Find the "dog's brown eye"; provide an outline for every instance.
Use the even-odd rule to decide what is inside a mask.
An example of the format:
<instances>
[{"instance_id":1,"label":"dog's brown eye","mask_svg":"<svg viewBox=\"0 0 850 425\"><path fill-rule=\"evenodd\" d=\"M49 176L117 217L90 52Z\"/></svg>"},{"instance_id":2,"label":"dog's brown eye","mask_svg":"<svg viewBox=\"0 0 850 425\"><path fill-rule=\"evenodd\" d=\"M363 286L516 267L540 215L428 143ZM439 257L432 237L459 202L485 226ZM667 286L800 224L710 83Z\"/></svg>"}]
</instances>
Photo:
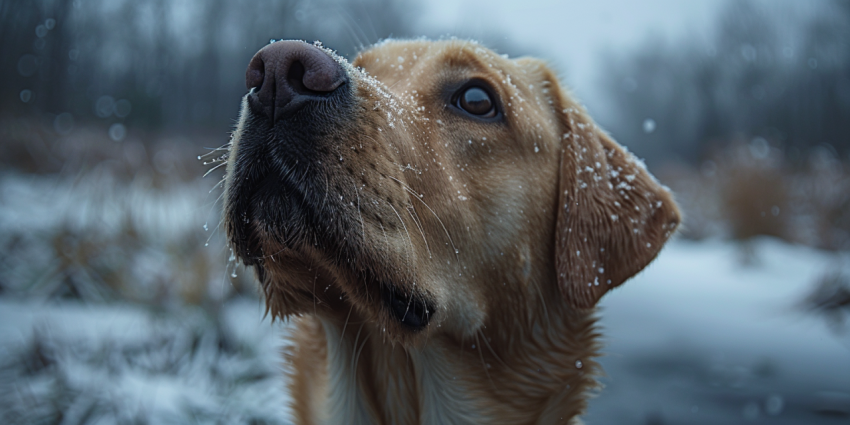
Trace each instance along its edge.
<instances>
[{"instance_id":1,"label":"dog's brown eye","mask_svg":"<svg viewBox=\"0 0 850 425\"><path fill-rule=\"evenodd\" d=\"M461 95L458 100L458 106L467 112L474 115L484 117L493 117L496 113L495 105L489 94L482 88L473 86L466 89Z\"/></svg>"}]
</instances>

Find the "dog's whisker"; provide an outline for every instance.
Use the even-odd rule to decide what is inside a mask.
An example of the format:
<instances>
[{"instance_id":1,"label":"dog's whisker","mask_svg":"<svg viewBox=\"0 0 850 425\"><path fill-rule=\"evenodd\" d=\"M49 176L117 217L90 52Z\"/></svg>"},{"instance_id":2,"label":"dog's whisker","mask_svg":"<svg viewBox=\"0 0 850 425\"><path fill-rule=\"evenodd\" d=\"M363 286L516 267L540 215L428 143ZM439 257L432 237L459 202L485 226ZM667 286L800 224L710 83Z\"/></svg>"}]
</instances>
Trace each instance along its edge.
<instances>
[{"instance_id":1,"label":"dog's whisker","mask_svg":"<svg viewBox=\"0 0 850 425\"><path fill-rule=\"evenodd\" d=\"M314 315L318 313L317 312L318 297L316 293L316 286L318 278L318 270L316 270L313 281L313 288L312 292L313 298L312 296L313 304L313 311Z\"/></svg>"},{"instance_id":2,"label":"dog's whisker","mask_svg":"<svg viewBox=\"0 0 850 425\"><path fill-rule=\"evenodd\" d=\"M368 37L359 26L357 21L349 11L341 8L338 12L343 17L342 22L345 24L346 28L354 40L357 44L357 46L352 46L357 48L357 50L362 50L368 42Z\"/></svg>"},{"instance_id":3,"label":"dog's whisker","mask_svg":"<svg viewBox=\"0 0 850 425\"><path fill-rule=\"evenodd\" d=\"M369 135L364 135L364 138L371 140L375 145L379 145L379 142Z\"/></svg>"},{"instance_id":4,"label":"dog's whisker","mask_svg":"<svg viewBox=\"0 0 850 425\"><path fill-rule=\"evenodd\" d=\"M211 239L216 234L225 219L221 218L218 223L210 234L205 242L205 246L208 246ZM226 192L222 192L217 198L214 202L210 208L208 215L211 214L216 205L224 196ZM207 228L207 226L205 223L204 227Z\"/></svg>"},{"instance_id":5,"label":"dog's whisker","mask_svg":"<svg viewBox=\"0 0 850 425\"><path fill-rule=\"evenodd\" d=\"M359 360L361 357L362 352L369 339L371 335L372 334L369 334L365 335L363 340L360 344L360 346L357 350L356 354L355 355L355 359L354 366L355 370L359 363ZM361 330L362 328L363 324L362 326L361 324Z\"/></svg>"},{"instance_id":6,"label":"dog's whisker","mask_svg":"<svg viewBox=\"0 0 850 425\"><path fill-rule=\"evenodd\" d=\"M410 291L410 294L408 299L407 302L405 311L400 320L404 322L410 309L411 304L413 303L414 291Z\"/></svg>"},{"instance_id":7,"label":"dog's whisker","mask_svg":"<svg viewBox=\"0 0 850 425\"><path fill-rule=\"evenodd\" d=\"M382 231L385 241L385 246L387 253L390 249L389 242L388 240L388 237L385 230L383 225L380 222L379 225Z\"/></svg>"},{"instance_id":8,"label":"dog's whisker","mask_svg":"<svg viewBox=\"0 0 850 425\"><path fill-rule=\"evenodd\" d=\"M378 41L380 37L376 29L376 27L369 14L365 14L364 17L372 34L371 33L371 37L367 36L365 31L361 30L366 38L367 44L370 39L373 40ZM392 36L392 34L389 35Z\"/></svg>"},{"instance_id":9,"label":"dog's whisker","mask_svg":"<svg viewBox=\"0 0 850 425\"><path fill-rule=\"evenodd\" d=\"M365 345L368 340L369 336L368 334L364 336L364 340L360 344L358 347L358 341L364 326L365 322L362 321L354 340L353 347L355 348L355 352L351 359L350 365L352 370L357 370L357 366L359 362L360 355ZM356 381L357 377L355 373L354 380L355 380L354 384L356 385Z\"/></svg>"},{"instance_id":10,"label":"dog's whisker","mask_svg":"<svg viewBox=\"0 0 850 425\"><path fill-rule=\"evenodd\" d=\"M488 349L492 356L498 360L500 364L508 370L516 373L516 371L512 368L505 362L501 358L496 352L491 345L488 340L488 339L481 329L477 330L480 333L481 337Z\"/></svg>"},{"instance_id":11,"label":"dog's whisker","mask_svg":"<svg viewBox=\"0 0 850 425\"><path fill-rule=\"evenodd\" d=\"M225 183L227 179L226 176L224 176L210 189L208 193L211 193L215 190L221 187L222 187L223 183Z\"/></svg>"},{"instance_id":12,"label":"dog's whisker","mask_svg":"<svg viewBox=\"0 0 850 425\"><path fill-rule=\"evenodd\" d=\"M198 156L197 159L200 160L216 153L217 152L225 152L230 153L232 142L228 142L220 147L216 148L202 148L210 151ZM222 156L228 156L226 154Z\"/></svg>"},{"instance_id":13,"label":"dog's whisker","mask_svg":"<svg viewBox=\"0 0 850 425\"><path fill-rule=\"evenodd\" d=\"M232 262L234 271L236 270L237 264L234 260L231 249L231 259L229 259L219 282L222 286L227 285L230 265ZM204 247L208 247L212 239L218 232L224 221L224 217L220 217L217 224L209 234L204 243ZM209 217L212 213L219 201L221 201L225 194L223 190L222 192L211 204L206 216ZM222 147L213 149L206 154L198 156L198 160L199 160L218 151L224 150L223 147L226 146L228 151L230 143L229 142ZM220 187L226 180L226 176L223 176L208 192L207 196L211 195L213 191ZM208 218L203 226L206 232L208 230ZM228 245L223 245L222 249L226 248ZM206 176L209 172L205 174Z\"/></svg>"},{"instance_id":14,"label":"dog's whisker","mask_svg":"<svg viewBox=\"0 0 850 425\"><path fill-rule=\"evenodd\" d=\"M206 166L218 163L224 163L228 160L228 156L229 155L226 154L219 156L212 159L208 161L204 161L201 165ZM200 155L198 158L201 159Z\"/></svg>"},{"instance_id":15,"label":"dog's whisker","mask_svg":"<svg viewBox=\"0 0 850 425\"><path fill-rule=\"evenodd\" d=\"M337 349L341 351L342 347L343 344L345 340L344 335L349 321L354 308L354 304L352 303L345 321L343 325L341 334L340 335L340 340Z\"/></svg>"},{"instance_id":16,"label":"dog's whisker","mask_svg":"<svg viewBox=\"0 0 850 425\"><path fill-rule=\"evenodd\" d=\"M460 266L459 255L459 251L456 247L446 227L442 221L439 217L434 211L421 197L421 196L414 191L405 184L396 178L392 176L387 176L399 183L402 187L413 195L413 198L419 200L432 214L439 223L443 229L448 239L457 261L459 268Z\"/></svg>"},{"instance_id":17,"label":"dog's whisker","mask_svg":"<svg viewBox=\"0 0 850 425\"><path fill-rule=\"evenodd\" d=\"M267 255L263 255L257 259L266 259L270 258L274 262L276 262L273 255L277 255L287 250L287 246L284 246L277 251ZM286 240L284 240L284 245L286 245Z\"/></svg>"},{"instance_id":18,"label":"dog's whisker","mask_svg":"<svg viewBox=\"0 0 850 425\"><path fill-rule=\"evenodd\" d=\"M390 90L403 81L404 80L400 79L387 86L386 85L386 89L389 91Z\"/></svg>"},{"instance_id":19,"label":"dog's whisker","mask_svg":"<svg viewBox=\"0 0 850 425\"><path fill-rule=\"evenodd\" d=\"M227 162L221 162L221 163L213 167L203 174L203 177L205 177L212 173L214 171L222 167L227 165Z\"/></svg>"},{"instance_id":20,"label":"dog's whisker","mask_svg":"<svg viewBox=\"0 0 850 425\"><path fill-rule=\"evenodd\" d=\"M365 226L362 215L360 201L359 193L356 184L352 183L357 200L357 208L360 222L361 226L361 239L365 244L366 238ZM366 287L365 293L369 295L368 287L364 279L364 287Z\"/></svg>"},{"instance_id":21,"label":"dog's whisker","mask_svg":"<svg viewBox=\"0 0 850 425\"><path fill-rule=\"evenodd\" d=\"M361 210L360 199L358 190L356 186L357 185L353 183L354 191L356 196L357 202L357 209L361 226L361 239L366 242L366 236L365 227Z\"/></svg>"},{"instance_id":22,"label":"dog's whisker","mask_svg":"<svg viewBox=\"0 0 850 425\"><path fill-rule=\"evenodd\" d=\"M489 373L489 365L485 361L479 338L480 329L474 334L477 345L477 349L482 365L482 367L492 387L497 390L496 386Z\"/></svg>"},{"instance_id":23,"label":"dog's whisker","mask_svg":"<svg viewBox=\"0 0 850 425\"><path fill-rule=\"evenodd\" d=\"M425 244L426 250L428 254L429 259L433 258L428 245L427 239L423 230L421 224L417 219L415 210L412 205L406 209L411 216L418 229L419 230Z\"/></svg>"},{"instance_id":24,"label":"dog's whisker","mask_svg":"<svg viewBox=\"0 0 850 425\"><path fill-rule=\"evenodd\" d=\"M533 286L535 291L540 299L540 304L546 322L548 323L549 319L547 304L547 301L543 294L542 290L536 282L534 282L529 286Z\"/></svg>"},{"instance_id":25,"label":"dog's whisker","mask_svg":"<svg viewBox=\"0 0 850 425\"><path fill-rule=\"evenodd\" d=\"M329 181L328 176L324 173L320 173L323 177L325 181L325 189L322 202L320 207L319 210L324 212L329 190Z\"/></svg>"},{"instance_id":26,"label":"dog's whisker","mask_svg":"<svg viewBox=\"0 0 850 425\"><path fill-rule=\"evenodd\" d=\"M409 242L410 246L409 251L412 254L414 263L414 272L413 270L414 278L414 286L415 284L415 252L411 237L406 225L397 211L388 201L387 204L393 211L402 225L407 235ZM408 273L410 273L410 255L407 256L408 269Z\"/></svg>"}]
</instances>

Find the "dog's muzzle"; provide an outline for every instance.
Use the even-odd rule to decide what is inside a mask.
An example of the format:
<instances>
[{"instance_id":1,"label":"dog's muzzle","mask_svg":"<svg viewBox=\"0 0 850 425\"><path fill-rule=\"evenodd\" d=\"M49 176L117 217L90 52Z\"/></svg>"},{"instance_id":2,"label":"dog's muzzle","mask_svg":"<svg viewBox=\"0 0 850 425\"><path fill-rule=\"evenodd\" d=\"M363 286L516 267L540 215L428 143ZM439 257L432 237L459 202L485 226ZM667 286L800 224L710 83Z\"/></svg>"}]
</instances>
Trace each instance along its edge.
<instances>
[{"instance_id":1,"label":"dog's muzzle","mask_svg":"<svg viewBox=\"0 0 850 425\"><path fill-rule=\"evenodd\" d=\"M237 254L244 263L252 266L262 254L261 240L275 234L282 240L292 240L290 235L281 234L287 228L302 240L312 227L327 228L316 215L317 205L322 205L324 189L315 186L317 181L326 181L328 176L322 176L321 164L333 141L323 135L335 130L350 117L353 108L348 73L338 61L322 48L300 41L278 41L265 46L254 55L246 70L246 84L250 91L245 97L246 105L242 112L244 124L239 128L238 143L232 152L225 210L229 238ZM257 234L256 223L266 230L264 237Z\"/></svg>"}]
</instances>

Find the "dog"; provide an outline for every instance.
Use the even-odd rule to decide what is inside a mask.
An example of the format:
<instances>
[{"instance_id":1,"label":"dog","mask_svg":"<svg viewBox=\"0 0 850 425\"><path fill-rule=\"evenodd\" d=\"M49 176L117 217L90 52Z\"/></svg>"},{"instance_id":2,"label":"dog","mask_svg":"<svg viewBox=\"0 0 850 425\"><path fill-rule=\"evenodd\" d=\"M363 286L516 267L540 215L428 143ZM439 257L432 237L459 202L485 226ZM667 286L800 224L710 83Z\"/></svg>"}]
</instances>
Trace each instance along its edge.
<instances>
[{"instance_id":1,"label":"dog","mask_svg":"<svg viewBox=\"0 0 850 425\"><path fill-rule=\"evenodd\" d=\"M593 307L605 293L623 283L653 260L678 226L681 216L671 193L654 179L639 160L601 131L542 61L530 58L508 59L472 41L451 40L384 41L360 53L351 63L315 42L279 41L265 46L252 58L246 72L247 89L226 159L223 218L229 244L240 261L254 270L272 317L292 319L293 329L286 355L295 420L301 424L522 424L579 423L590 393L598 388L600 342Z\"/></svg>"}]
</instances>

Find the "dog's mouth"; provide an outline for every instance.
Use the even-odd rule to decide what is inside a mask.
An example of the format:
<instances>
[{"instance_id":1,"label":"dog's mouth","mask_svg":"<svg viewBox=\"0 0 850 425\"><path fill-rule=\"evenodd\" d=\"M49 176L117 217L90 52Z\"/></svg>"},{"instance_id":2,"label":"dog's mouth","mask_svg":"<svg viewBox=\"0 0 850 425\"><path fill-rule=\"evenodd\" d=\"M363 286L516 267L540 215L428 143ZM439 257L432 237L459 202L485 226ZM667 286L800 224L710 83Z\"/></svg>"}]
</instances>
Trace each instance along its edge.
<instances>
[{"instance_id":1,"label":"dog's mouth","mask_svg":"<svg viewBox=\"0 0 850 425\"><path fill-rule=\"evenodd\" d=\"M429 300L415 294L406 294L397 287L390 285L382 286L381 295L382 301L394 319L398 321L402 326L411 331L416 332L420 331L425 328L428 324L434 311L433 303Z\"/></svg>"}]
</instances>

